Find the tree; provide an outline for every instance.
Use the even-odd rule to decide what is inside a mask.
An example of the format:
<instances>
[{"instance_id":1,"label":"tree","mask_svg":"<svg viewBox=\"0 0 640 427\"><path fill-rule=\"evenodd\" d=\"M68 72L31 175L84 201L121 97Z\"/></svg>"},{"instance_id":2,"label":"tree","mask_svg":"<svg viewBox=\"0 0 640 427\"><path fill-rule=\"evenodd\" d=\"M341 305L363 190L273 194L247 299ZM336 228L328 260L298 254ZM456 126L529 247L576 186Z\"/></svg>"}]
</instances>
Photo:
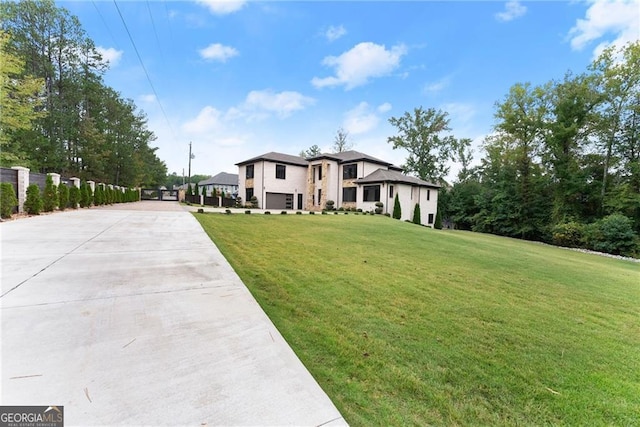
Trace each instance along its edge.
<instances>
[{"instance_id":1,"label":"tree","mask_svg":"<svg viewBox=\"0 0 640 427\"><path fill-rule=\"evenodd\" d=\"M424 110L421 106L414 109L413 114L407 112L401 117L390 117L389 122L397 128L397 136L388 137L388 142L393 144L393 149L403 148L407 150L409 155L403 167L405 172L414 174L424 181L441 182L448 173L450 168L448 161L454 161L460 144L458 140L452 136L443 134L450 131L448 113L431 108Z\"/></svg>"},{"instance_id":2,"label":"tree","mask_svg":"<svg viewBox=\"0 0 640 427\"><path fill-rule=\"evenodd\" d=\"M344 128L339 128L336 133L334 138L333 153L341 153L349 150L353 147L352 143L348 142L348 132L343 129Z\"/></svg>"},{"instance_id":3,"label":"tree","mask_svg":"<svg viewBox=\"0 0 640 427\"><path fill-rule=\"evenodd\" d=\"M59 209L64 211L67 207L69 203L69 187L63 183L61 183L58 187Z\"/></svg>"},{"instance_id":4,"label":"tree","mask_svg":"<svg viewBox=\"0 0 640 427\"><path fill-rule=\"evenodd\" d=\"M309 149L301 151L300 156L306 158L310 158L318 156L322 153L321 152L320 148L316 145L312 145Z\"/></svg>"},{"instance_id":5,"label":"tree","mask_svg":"<svg viewBox=\"0 0 640 427\"><path fill-rule=\"evenodd\" d=\"M15 190L12 184L7 182L2 182L0 185L0 216L3 218L9 218L12 216L14 208L19 204L17 199Z\"/></svg>"},{"instance_id":6,"label":"tree","mask_svg":"<svg viewBox=\"0 0 640 427\"><path fill-rule=\"evenodd\" d=\"M79 188L74 185L69 188L69 203L72 209L78 209L78 206L80 202L81 197L81 193Z\"/></svg>"},{"instance_id":7,"label":"tree","mask_svg":"<svg viewBox=\"0 0 640 427\"><path fill-rule=\"evenodd\" d=\"M399 200L398 194L396 193L394 200L394 206L392 216L395 219L401 219L401 206Z\"/></svg>"},{"instance_id":8,"label":"tree","mask_svg":"<svg viewBox=\"0 0 640 427\"><path fill-rule=\"evenodd\" d=\"M41 196L39 187L35 184L32 184L27 187L26 194L26 199L24 203L24 208L27 213L33 215L39 215L41 211L43 206L43 202Z\"/></svg>"},{"instance_id":9,"label":"tree","mask_svg":"<svg viewBox=\"0 0 640 427\"><path fill-rule=\"evenodd\" d=\"M59 204L57 187L54 185L52 177L49 175L47 175L45 183L45 187L43 195L43 206L45 212L52 212Z\"/></svg>"},{"instance_id":10,"label":"tree","mask_svg":"<svg viewBox=\"0 0 640 427\"><path fill-rule=\"evenodd\" d=\"M421 214L420 205L416 203L413 214L412 222L415 224L420 225L421 223Z\"/></svg>"}]
</instances>

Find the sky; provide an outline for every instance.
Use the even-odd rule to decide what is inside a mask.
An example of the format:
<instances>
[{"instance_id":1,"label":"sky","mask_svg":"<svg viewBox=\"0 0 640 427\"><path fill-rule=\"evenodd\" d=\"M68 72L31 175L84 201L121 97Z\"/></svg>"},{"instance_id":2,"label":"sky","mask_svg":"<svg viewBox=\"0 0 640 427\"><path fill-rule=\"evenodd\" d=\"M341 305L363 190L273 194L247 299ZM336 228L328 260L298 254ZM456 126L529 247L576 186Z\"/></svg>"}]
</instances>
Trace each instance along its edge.
<instances>
[{"instance_id":1,"label":"sky","mask_svg":"<svg viewBox=\"0 0 640 427\"><path fill-rule=\"evenodd\" d=\"M529 82L534 85L562 79L567 71L583 72L603 48L640 39L640 0L536 1L256 1L231 0L161 1L59 1L55 3L75 15L110 67L104 75L105 83L136 104L148 119L147 127L158 137L152 144L170 172L188 175L190 142L192 146L191 174L237 173L236 163L273 151L295 155L316 144L323 152L331 152L338 128L346 130L353 149L401 166L409 154L403 149L394 150L387 138L397 133L388 120L418 107L439 109L448 113L452 136L473 139L474 164L482 158L481 143L493 130L495 103L504 99L513 84ZM453 181L460 166L453 164L448 178Z\"/></svg>"}]
</instances>

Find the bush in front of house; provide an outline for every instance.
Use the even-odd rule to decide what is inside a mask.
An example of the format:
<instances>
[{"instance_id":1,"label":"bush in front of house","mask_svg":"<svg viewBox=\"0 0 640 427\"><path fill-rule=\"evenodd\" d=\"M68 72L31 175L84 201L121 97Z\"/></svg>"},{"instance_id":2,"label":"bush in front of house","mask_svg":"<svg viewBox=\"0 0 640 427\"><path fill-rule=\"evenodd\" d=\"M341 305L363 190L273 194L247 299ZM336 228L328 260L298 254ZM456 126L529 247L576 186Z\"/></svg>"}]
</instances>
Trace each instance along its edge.
<instances>
[{"instance_id":1,"label":"bush in front of house","mask_svg":"<svg viewBox=\"0 0 640 427\"><path fill-rule=\"evenodd\" d=\"M18 204L18 201L16 195L15 190L12 184L7 182L2 182L4 183L0 183L0 216L3 218L9 218L12 216L13 210Z\"/></svg>"},{"instance_id":2,"label":"bush in front of house","mask_svg":"<svg viewBox=\"0 0 640 427\"><path fill-rule=\"evenodd\" d=\"M59 208L60 210L64 210L68 207L69 201L69 187L63 183L61 183L58 187L58 194Z\"/></svg>"},{"instance_id":3,"label":"bush in front of house","mask_svg":"<svg viewBox=\"0 0 640 427\"><path fill-rule=\"evenodd\" d=\"M382 213L384 204L381 202L379 201L375 203L376 209L375 207L375 212L376 214L380 214Z\"/></svg>"},{"instance_id":4,"label":"bush in front of house","mask_svg":"<svg viewBox=\"0 0 640 427\"><path fill-rule=\"evenodd\" d=\"M399 200L398 194L396 193L394 200L394 205L392 217L395 219L400 219L401 217L401 206Z\"/></svg>"},{"instance_id":5,"label":"bush in front of house","mask_svg":"<svg viewBox=\"0 0 640 427\"><path fill-rule=\"evenodd\" d=\"M441 211L439 208L436 214L434 228L437 229L441 230L443 228L443 224Z\"/></svg>"},{"instance_id":6,"label":"bush in front of house","mask_svg":"<svg viewBox=\"0 0 640 427\"><path fill-rule=\"evenodd\" d=\"M54 184L51 176L47 175L45 182L45 188L43 194L43 207L45 212L51 212L56 209L59 203L58 198L58 193L57 188Z\"/></svg>"},{"instance_id":7,"label":"bush in front of house","mask_svg":"<svg viewBox=\"0 0 640 427\"><path fill-rule=\"evenodd\" d=\"M258 208L259 207L259 203L258 202L257 196L252 196L250 200L250 207L254 208Z\"/></svg>"},{"instance_id":8,"label":"bush in front of house","mask_svg":"<svg viewBox=\"0 0 640 427\"><path fill-rule=\"evenodd\" d=\"M413 216L412 221L415 224L420 225L421 223L421 214L420 205L418 204L416 204L414 208Z\"/></svg>"},{"instance_id":9,"label":"bush in front of house","mask_svg":"<svg viewBox=\"0 0 640 427\"><path fill-rule=\"evenodd\" d=\"M335 209L334 204L336 203L332 200L327 200L326 203L325 209L329 211L331 211Z\"/></svg>"},{"instance_id":10,"label":"bush in front of house","mask_svg":"<svg viewBox=\"0 0 640 427\"><path fill-rule=\"evenodd\" d=\"M41 196L39 187L35 183L28 186L26 193L26 199L24 204L24 208L27 213L33 215L39 215L42 210L43 206L43 202Z\"/></svg>"}]
</instances>

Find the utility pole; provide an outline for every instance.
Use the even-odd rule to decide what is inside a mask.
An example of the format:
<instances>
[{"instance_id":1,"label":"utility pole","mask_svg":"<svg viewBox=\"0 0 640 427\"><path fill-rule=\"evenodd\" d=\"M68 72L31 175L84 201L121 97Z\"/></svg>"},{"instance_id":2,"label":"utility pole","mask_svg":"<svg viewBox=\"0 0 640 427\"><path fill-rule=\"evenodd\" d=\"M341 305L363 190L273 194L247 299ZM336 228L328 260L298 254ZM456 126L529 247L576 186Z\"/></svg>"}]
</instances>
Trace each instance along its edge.
<instances>
[{"instance_id":1,"label":"utility pole","mask_svg":"<svg viewBox=\"0 0 640 427\"><path fill-rule=\"evenodd\" d=\"M191 161L193 157L192 154L192 142L190 142L189 145L189 154L188 173L188 185L190 188L191 184Z\"/></svg>"}]
</instances>

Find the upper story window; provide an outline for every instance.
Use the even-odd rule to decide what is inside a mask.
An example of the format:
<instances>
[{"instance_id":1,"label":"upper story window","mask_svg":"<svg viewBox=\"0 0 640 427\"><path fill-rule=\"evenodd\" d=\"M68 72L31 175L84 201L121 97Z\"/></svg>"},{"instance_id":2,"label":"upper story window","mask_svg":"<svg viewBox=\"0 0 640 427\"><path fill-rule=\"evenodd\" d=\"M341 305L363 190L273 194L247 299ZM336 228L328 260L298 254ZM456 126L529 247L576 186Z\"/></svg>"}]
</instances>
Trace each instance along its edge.
<instances>
[{"instance_id":1,"label":"upper story window","mask_svg":"<svg viewBox=\"0 0 640 427\"><path fill-rule=\"evenodd\" d=\"M371 186L364 186L363 189L363 201L366 202L375 202L380 201L380 185L375 185Z\"/></svg>"},{"instance_id":2,"label":"upper story window","mask_svg":"<svg viewBox=\"0 0 640 427\"><path fill-rule=\"evenodd\" d=\"M357 176L357 164L349 164L343 166L343 179L355 179Z\"/></svg>"},{"instance_id":3,"label":"upper story window","mask_svg":"<svg viewBox=\"0 0 640 427\"><path fill-rule=\"evenodd\" d=\"M318 180L322 180L322 166L319 166L318 169Z\"/></svg>"},{"instance_id":4,"label":"upper story window","mask_svg":"<svg viewBox=\"0 0 640 427\"><path fill-rule=\"evenodd\" d=\"M246 179L250 179L254 178L254 165L247 165L246 168Z\"/></svg>"},{"instance_id":5,"label":"upper story window","mask_svg":"<svg viewBox=\"0 0 640 427\"><path fill-rule=\"evenodd\" d=\"M277 164L276 167L276 171L275 175L276 179L286 179L286 166Z\"/></svg>"},{"instance_id":6,"label":"upper story window","mask_svg":"<svg viewBox=\"0 0 640 427\"><path fill-rule=\"evenodd\" d=\"M389 198L393 198L394 196L394 187L393 185L389 185Z\"/></svg>"}]
</instances>

